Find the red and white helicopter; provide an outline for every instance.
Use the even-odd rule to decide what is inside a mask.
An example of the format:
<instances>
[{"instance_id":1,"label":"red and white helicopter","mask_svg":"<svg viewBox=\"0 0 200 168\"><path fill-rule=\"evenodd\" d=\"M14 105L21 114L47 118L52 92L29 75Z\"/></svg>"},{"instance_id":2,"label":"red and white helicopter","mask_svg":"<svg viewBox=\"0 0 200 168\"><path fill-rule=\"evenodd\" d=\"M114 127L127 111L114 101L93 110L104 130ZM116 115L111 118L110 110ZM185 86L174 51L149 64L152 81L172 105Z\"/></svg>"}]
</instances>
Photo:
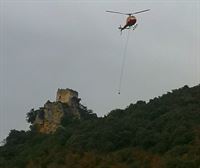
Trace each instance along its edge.
<instances>
[{"instance_id":1,"label":"red and white helicopter","mask_svg":"<svg viewBox=\"0 0 200 168\"><path fill-rule=\"evenodd\" d=\"M140 13L149 11L151 9L148 9L144 10L132 13L124 13L112 11L105 11L107 12L119 14L128 15L127 19L126 20L126 24L122 27L121 28L121 24L119 28L121 31L121 32L125 29L130 29L133 25L133 30L137 27L137 23L136 25L137 20L135 16L133 15Z\"/></svg>"}]
</instances>

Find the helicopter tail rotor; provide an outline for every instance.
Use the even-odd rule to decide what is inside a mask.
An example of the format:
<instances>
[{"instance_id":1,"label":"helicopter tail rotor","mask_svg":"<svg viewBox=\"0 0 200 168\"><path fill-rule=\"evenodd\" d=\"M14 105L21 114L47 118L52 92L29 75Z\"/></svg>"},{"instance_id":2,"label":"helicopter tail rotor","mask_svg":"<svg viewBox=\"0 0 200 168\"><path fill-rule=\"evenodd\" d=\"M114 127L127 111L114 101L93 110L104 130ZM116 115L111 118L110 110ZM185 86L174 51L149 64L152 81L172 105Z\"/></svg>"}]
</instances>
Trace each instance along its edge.
<instances>
[{"instance_id":1,"label":"helicopter tail rotor","mask_svg":"<svg viewBox=\"0 0 200 168\"><path fill-rule=\"evenodd\" d=\"M120 34L122 34L123 27L122 29L121 24L118 28L120 29Z\"/></svg>"}]
</instances>

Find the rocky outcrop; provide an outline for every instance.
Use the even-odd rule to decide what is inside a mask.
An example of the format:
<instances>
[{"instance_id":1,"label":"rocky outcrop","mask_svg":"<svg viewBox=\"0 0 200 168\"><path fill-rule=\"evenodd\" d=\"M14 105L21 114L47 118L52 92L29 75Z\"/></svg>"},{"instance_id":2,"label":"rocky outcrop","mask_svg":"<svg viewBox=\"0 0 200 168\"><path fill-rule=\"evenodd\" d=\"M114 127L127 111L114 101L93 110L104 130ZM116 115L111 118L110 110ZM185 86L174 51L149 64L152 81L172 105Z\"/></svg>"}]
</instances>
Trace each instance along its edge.
<instances>
[{"instance_id":1,"label":"rocky outcrop","mask_svg":"<svg viewBox=\"0 0 200 168\"><path fill-rule=\"evenodd\" d=\"M55 132L60 125L61 119L63 117L64 113L64 111L61 103L59 102L50 102L48 101L41 110L40 114L37 115L35 120L34 122L34 126L35 124L39 132L46 133L51 133Z\"/></svg>"},{"instance_id":2,"label":"rocky outcrop","mask_svg":"<svg viewBox=\"0 0 200 168\"><path fill-rule=\"evenodd\" d=\"M58 89L56 97L56 101L54 102L47 101L44 106L37 110L36 111L32 110L31 111L27 116L28 116L28 121L30 121L36 128L39 132L50 134L48 133L53 133L60 127L62 127L61 120L62 122L63 117L69 117L79 119L85 119L97 117L96 114L92 113L92 111L87 109L86 107L80 104L80 98L78 98L78 92L75 91L70 89Z\"/></svg>"}]
</instances>

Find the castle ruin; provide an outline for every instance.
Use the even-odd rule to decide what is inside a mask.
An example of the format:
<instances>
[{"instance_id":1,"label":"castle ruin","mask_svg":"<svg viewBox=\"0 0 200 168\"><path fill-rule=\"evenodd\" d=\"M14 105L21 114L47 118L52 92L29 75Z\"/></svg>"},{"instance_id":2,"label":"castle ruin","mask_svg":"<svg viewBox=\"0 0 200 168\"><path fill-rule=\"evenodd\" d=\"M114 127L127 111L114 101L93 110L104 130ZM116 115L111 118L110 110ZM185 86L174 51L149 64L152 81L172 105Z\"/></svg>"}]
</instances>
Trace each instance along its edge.
<instances>
[{"instance_id":1,"label":"castle ruin","mask_svg":"<svg viewBox=\"0 0 200 168\"><path fill-rule=\"evenodd\" d=\"M56 101L57 102L65 103L69 105L69 106L72 105L73 102L71 102L75 99L78 99L78 92L75 91L71 89L66 88L68 89L59 89L57 90Z\"/></svg>"}]
</instances>

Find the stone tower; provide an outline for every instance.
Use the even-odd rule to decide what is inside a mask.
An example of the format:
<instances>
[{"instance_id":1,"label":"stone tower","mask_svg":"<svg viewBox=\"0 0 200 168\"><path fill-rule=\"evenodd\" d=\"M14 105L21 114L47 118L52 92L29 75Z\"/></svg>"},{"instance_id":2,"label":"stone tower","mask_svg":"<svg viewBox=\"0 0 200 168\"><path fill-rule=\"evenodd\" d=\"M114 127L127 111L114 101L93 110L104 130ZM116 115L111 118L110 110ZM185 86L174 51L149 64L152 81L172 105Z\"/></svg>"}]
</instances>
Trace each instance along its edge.
<instances>
[{"instance_id":1,"label":"stone tower","mask_svg":"<svg viewBox=\"0 0 200 168\"><path fill-rule=\"evenodd\" d=\"M78 92L75 91L71 89L66 88L68 89L59 89L57 90L56 101L59 102L65 103L69 105L72 105L73 102L71 101L75 98L79 99L78 98Z\"/></svg>"}]
</instances>

